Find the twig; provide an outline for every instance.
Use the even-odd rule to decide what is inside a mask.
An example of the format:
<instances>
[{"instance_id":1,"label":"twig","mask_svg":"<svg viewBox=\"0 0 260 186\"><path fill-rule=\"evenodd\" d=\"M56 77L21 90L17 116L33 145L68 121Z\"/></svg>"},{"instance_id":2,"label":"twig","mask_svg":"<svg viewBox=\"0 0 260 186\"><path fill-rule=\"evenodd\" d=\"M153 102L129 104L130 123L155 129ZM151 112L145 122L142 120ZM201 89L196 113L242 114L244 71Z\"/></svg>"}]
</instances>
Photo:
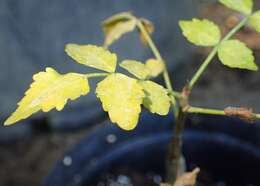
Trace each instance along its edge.
<instances>
[{"instance_id":1,"label":"twig","mask_svg":"<svg viewBox=\"0 0 260 186\"><path fill-rule=\"evenodd\" d=\"M189 83L189 89L191 90L196 82L198 81L202 74L205 70L206 68L215 56L217 53L219 47L222 42L227 40L229 39L238 31L247 23L248 19L248 17L245 17L242 21L237 24L220 42L218 45L216 45L208 56L197 71L194 75L190 82Z\"/></svg>"},{"instance_id":2,"label":"twig","mask_svg":"<svg viewBox=\"0 0 260 186\"><path fill-rule=\"evenodd\" d=\"M150 36L150 35L145 28L143 24L140 20L137 19L137 25L140 30L147 41L148 44L154 55L157 59L158 60L163 62L165 67L164 66L163 76L167 89L170 89L168 90L173 91L172 83L171 82L167 68L165 63L161 56L161 55ZM173 108L174 116L177 117L178 113L178 107L176 101L176 99L172 96L171 95L172 104Z\"/></svg>"},{"instance_id":3,"label":"twig","mask_svg":"<svg viewBox=\"0 0 260 186\"><path fill-rule=\"evenodd\" d=\"M248 121L252 121L256 119L260 119L260 114L254 113L253 114L252 109L237 107L228 107L223 110L215 109L204 108L198 107L189 107L186 112L191 113L197 113L204 114L217 115L234 116L235 116Z\"/></svg>"},{"instance_id":4,"label":"twig","mask_svg":"<svg viewBox=\"0 0 260 186\"><path fill-rule=\"evenodd\" d=\"M186 114L182 112L179 106L177 105L175 97L172 95L170 95L171 100L174 114L175 118L175 128L172 140L169 146L169 150L168 154L169 156L166 161L167 173L168 177L167 182L174 184L179 173L180 169L180 165L182 154L181 150L182 144L182 134L184 126L185 120L185 116ZM164 70L163 75L166 86L168 90L174 94L175 93L176 93L173 89L169 75L166 65L159 52L153 41L140 20L137 20L137 25L140 30L147 41L148 44L153 53L157 59L158 60L163 62L165 67Z\"/></svg>"}]
</instances>

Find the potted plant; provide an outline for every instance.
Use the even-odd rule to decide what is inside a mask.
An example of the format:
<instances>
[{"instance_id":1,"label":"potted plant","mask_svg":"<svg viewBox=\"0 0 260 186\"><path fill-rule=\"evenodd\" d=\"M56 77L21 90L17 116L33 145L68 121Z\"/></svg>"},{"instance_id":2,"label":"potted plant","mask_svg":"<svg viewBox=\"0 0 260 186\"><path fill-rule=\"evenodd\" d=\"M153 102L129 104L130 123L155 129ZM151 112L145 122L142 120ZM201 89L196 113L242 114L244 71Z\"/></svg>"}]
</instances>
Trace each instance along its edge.
<instances>
[{"instance_id":1,"label":"potted plant","mask_svg":"<svg viewBox=\"0 0 260 186\"><path fill-rule=\"evenodd\" d=\"M131 12L124 12L113 16L104 21L102 25L105 36L104 46L69 44L66 45L65 50L70 57L80 64L101 70L106 72L101 72L86 74L73 73L61 74L54 69L49 67L45 71L37 73L33 77L34 81L26 92L24 97L18 104L17 110L5 121L5 125L10 125L28 117L34 113L41 110L47 112L54 108L60 111L65 105L68 99L74 100L82 95L86 95L90 90L88 81L93 78L103 78L96 86L96 94L102 103L103 109L108 113L110 120L124 130L131 131L135 129L138 123L141 110L141 106L143 106L152 113L165 116L172 110L172 115L175 125L167 154L166 163L166 183L172 185L194 185L199 168L189 173L184 173L183 168L185 165L182 154L182 137L186 116L189 114L196 113L213 115L234 116L251 122L260 118L260 114L253 113L252 109L244 108L229 107L222 110L203 108L189 105L189 98L195 85L214 57L218 55L220 62L229 67L256 71L258 68L254 61L254 57L251 50L243 42L232 38L242 27L248 24L257 31L260 32L260 11L253 12L253 0L219 0L219 2L228 7L241 13L243 18L229 33L222 37L219 27L211 21L204 19L183 20L179 22L180 27L184 36L192 43L199 46L208 47L214 47L207 57L203 62L192 78L184 86L181 91L177 91L173 88L166 65L159 51L152 40L150 35L154 29L153 24L147 19L135 17ZM148 60L144 63L130 59L124 60L118 65L129 73L132 77L122 73L117 72L117 55L109 51L108 47L112 44L124 34L133 31L136 27L139 32L141 41L151 49L155 57ZM162 74L166 86L160 85L152 80L152 79Z\"/></svg>"}]
</instances>

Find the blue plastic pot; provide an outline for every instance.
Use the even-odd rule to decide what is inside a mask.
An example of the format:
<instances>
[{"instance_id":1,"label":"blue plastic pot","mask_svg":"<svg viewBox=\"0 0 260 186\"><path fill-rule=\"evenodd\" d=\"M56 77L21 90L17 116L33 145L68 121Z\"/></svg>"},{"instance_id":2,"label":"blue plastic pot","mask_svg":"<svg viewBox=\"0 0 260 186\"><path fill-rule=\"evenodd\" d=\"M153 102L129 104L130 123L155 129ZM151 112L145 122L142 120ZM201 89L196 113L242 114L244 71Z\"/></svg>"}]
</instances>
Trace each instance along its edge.
<instances>
[{"instance_id":1,"label":"blue plastic pot","mask_svg":"<svg viewBox=\"0 0 260 186\"><path fill-rule=\"evenodd\" d=\"M152 116L148 114L143 114L140 124L135 131L129 133L121 130L114 125L107 124L98 128L73 148L65 154L63 158L57 162L53 169L47 177L43 185L46 186L89 186L94 185L101 174L108 172L117 167L126 166L141 172L150 171L164 175L164 162L168 143L172 133L171 116L164 118ZM200 117L199 123L207 129L199 131L199 127L190 127L192 119L187 120L187 129L184 135L184 155L186 159L188 170L198 165L204 171L206 170L210 177L217 182L222 181L226 183L230 186L260 185L259 171L260 163L260 151L259 147L256 143L252 143L253 137L249 138L250 132L259 130L256 125L250 125L239 120L234 119L218 118L210 118ZM237 125L236 131L231 130L233 125ZM214 130L208 126L216 126ZM216 124L219 119L221 123ZM242 134L245 130L244 138Z\"/></svg>"}]
</instances>

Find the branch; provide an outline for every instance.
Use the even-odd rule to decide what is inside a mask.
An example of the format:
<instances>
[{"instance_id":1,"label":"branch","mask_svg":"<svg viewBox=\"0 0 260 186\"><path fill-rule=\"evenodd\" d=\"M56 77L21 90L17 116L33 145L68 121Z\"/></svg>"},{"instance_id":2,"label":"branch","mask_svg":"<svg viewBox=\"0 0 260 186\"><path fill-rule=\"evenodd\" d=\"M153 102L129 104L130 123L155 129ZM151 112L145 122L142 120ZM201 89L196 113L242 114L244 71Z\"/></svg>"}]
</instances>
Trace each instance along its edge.
<instances>
[{"instance_id":1,"label":"branch","mask_svg":"<svg viewBox=\"0 0 260 186\"><path fill-rule=\"evenodd\" d=\"M244 120L249 121L253 121L257 119L260 119L260 114L253 113L251 109L239 107L228 107L223 110L213 109L197 107L192 107L191 105L186 111L186 112L191 113L195 113L206 114L215 115L232 116L238 117Z\"/></svg>"},{"instance_id":2,"label":"branch","mask_svg":"<svg viewBox=\"0 0 260 186\"><path fill-rule=\"evenodd\" d=\"M189 87L190 91L191 91L195 83L198 81L202 74L210 63L217 53L219 47L221 43L229 39L237 32L247 23L248 19L248 17L246 17L233 28L220 42L219 44L215 46L208 56L197 71L194 75L189 83Z\"/></svg>"}]
</instances>

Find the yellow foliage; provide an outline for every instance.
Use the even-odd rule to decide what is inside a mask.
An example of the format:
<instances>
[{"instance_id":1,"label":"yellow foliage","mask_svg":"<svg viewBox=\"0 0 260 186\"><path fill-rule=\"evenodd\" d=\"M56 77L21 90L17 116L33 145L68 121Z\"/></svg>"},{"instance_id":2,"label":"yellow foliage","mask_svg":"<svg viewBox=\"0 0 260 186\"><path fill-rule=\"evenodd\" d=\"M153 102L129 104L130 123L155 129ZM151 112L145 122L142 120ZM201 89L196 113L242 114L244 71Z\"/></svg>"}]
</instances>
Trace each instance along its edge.
<instances>
[{"instance_id":1,"label":"yellow foliage","mask_svg":"<svg viewBox=\"0 0 260 186\"><path fill-rule=\"evenodd\" d=\"M146 19L142 18L140 20L147 32L148 33L151 35L154 31L155 28L154 27L153 23L150 21ZM141 31L139 33L140 40L143 45L146 46L148 43L145 37Z\"/></svg>"},{"instance_id":2,"label":"yellow foliage","mask_svg":"<svg viewBox=\"0 0 260 186\"><path fill-rule=\"evenodd\" d=\"M84 75L73 73L64 74L64 75L60 74L51 68L46 68L46 72L39 72L33 76L34 81L26 92L24 98L18 103L18 107L16 111L5 121L4 125L10 125L20 120L28 117L34 113L40 110L47 112L56 107L57 110L62 110L68 99L74 100L75 99L82 95L86 95L89 91L89 87L88 82Z\"/></svg>"},{"instance_id":3,"label":"yellow foliage","mask_svg":"<svg viewBox=\"0 0 260 186\"><path fill-rule=\"evenodd\" d=\"M136 20L132 19L131 20L123 21L124 22L119 22L114 25L109 27L110 28L104 29L105 39L104 43L104 47L108 47L109 46L117 40L123 35L126 33L130 32L134 30L136 26Z\"/></svg>"},{"instance_id":4,"label":"yellow foliage","mask_svg":"<svg viewBox=\"0 0 260 186\"><path fill-rule=\"evenodd\" d=\"M148 59L144 65L142 62L141 62L134 60L126 60L122 61L119 65L130 73L134 75L136 77L143 80L148 78L152 78L156 77L162 73L164 69L164 65L163 62L155 59Z\"/></svg>"},{"instance_id":5,"label":"yellow foliage","mask_svg":"<svg viewBox=\"0 0 260 186\"><path fill-rule=\"evenodd\" d=\"M221 33L219 27L213 22L209 20L205 19L202 20L194 18L192 20L188 21L183 20L179 21L179 25L181 29L183 34L186 38L187 40L196 45L201 46L214 46L218 44L221 38Z\"/></svg>"},{"instance_id":6,"label":"yellow foliage","mask_svg":"<svg viewBox=\"0 0 260 186\"><path fill-rule=\"evenodd\" d=\"M130 32L134 30L136 26L136 20L133 15L129 12L123 12L112 16L105 20L102 24L102 28L105 36L104 47L107 48L126 33Z\"/></svg>"},{"instance_id":7,"label":"yellow foliage","mask_svg":"<svg viewBox=\"0 0 260 186\"><path fill-rule=\"evenodd\" d=\"M85 45L71 44L67 44L65 48L65 52L73 59L77 62L84 65L101 70L109 72L115 72L117 60L117 58L116 54L110 52L102 47L100 47L93 45Z\"/></svg>"},{"instance_id":8,"label":"yellow foliage","mask_svg":"<svg viewBox=\"0 0 260 186\"><path fill-rule=\"evenodd\" d=\"M121 61L123 62L119 64L120 66L135 76L140 79L146 79L149 74L149 70L146 68L145 64L142 63L138 61L134 60L123 60L125 61Z\"/></svg>"},{"instance_id":9,"label":"yellow foliage","mask_svg":"<svg viewBox=\"0 0 260 186\"><path fill-rule=\"evenodd\" d=\"M163 62L156 59L148 59L145 64L145 65L149 72L149 76L152 77L156 77L163 72L164 68L164 64Z\"/></svg>"},{"instance_id":10,"label":"yellow foliage","mask_svg":"<svg viewBox=\"0 0 260 186\"><path fill-rule=\"evenodd\" d=\"M141 106L144 96L144 92L143 94L142 88L138 83L136 79L134 79L122 74L116 73L117 74L112 74L107 77L97 85L96 93L98 98L101 100L102 104L104 110L107 111L112 122L117 123L122 129L127 130L131 130L135 128L138 122L139 114L141 111Z\"/></svg>"},{"instance_id":11,"label":"yellow foliage","mask_svg":"<svg viewBox=\"0 0 260 186\"><path fill-rule=\"evenodd\" d=\"M146 95L143 101L143 104L150 112L159 114L160 115L167 115L169 111L170 107L170 99L167 92L165 88L158 84L154 82L150 81L141 81L140 83Z\"/></svg>"}]
</instances>

